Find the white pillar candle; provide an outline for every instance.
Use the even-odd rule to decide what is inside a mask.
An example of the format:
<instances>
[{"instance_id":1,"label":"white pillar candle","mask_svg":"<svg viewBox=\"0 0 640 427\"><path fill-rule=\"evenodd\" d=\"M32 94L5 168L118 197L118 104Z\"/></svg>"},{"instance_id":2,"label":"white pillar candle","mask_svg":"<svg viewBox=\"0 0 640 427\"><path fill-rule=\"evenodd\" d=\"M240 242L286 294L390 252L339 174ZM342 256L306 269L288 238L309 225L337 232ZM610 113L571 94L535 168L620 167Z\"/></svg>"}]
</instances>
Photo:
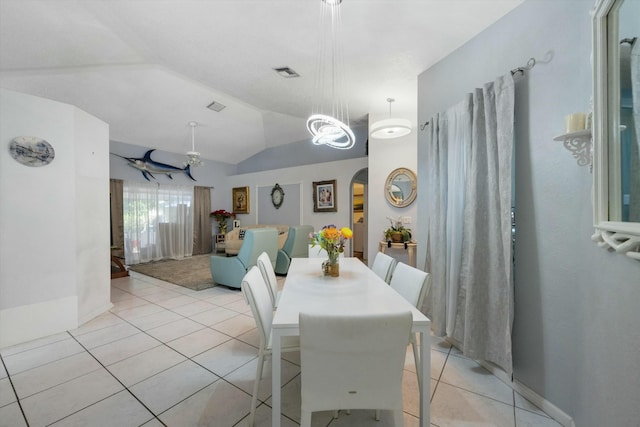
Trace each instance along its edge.
<instances>
[{"instance_id":1,"label":"white pillar candle","mask_svg":"<svg viewBox=\"0 0 640 427\"><path fill-rule=\"evenodd\" d=\"M580 131L585 129L586 117L585 113L573 113L565 116L565 132L570 133Z\"/></svg>"}]
</instances>

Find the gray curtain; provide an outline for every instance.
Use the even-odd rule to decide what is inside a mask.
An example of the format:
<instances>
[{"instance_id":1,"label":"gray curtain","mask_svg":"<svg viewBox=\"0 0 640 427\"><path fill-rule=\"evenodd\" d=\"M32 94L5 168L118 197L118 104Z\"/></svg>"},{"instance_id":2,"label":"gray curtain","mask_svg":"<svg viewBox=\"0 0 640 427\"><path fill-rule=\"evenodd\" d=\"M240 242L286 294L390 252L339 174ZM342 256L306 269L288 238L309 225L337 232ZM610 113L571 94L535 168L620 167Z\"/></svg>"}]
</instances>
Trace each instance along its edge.
<instances>
[{"instance_id":1,"label":"gray curtain","mask_svg":"<svg viewBox=\"0 0 640 427\"><path fill-rule=\"evenodd\" d=\"M110 201L111 233L111 237L112 255L120 258L124 258L124 238L123 215L123 181L116 179L110 179Z\"/></svg>"},{"instance_id":2,"label":"gray curtain","mask_svg":"<svg viewBox=\"0 0 640 427\"><path fill-rule=\"evenodd\" d=\"M193 255L210 253L212 250L212 221L210 217L211 207L211 189L208 187L200 187L196 186L194 189L194 229Z\"/></svg>"},{"instance_id":3,"label":"gray curtain","mask_svg":"<svg viewBox=\"0 0 640 427\"><path fill-rule=\"evenodd\" d=\"M511 231L511 213L514 104L514 84L512 76L508 74L476 90L457 105L431 119L431 137L427 147L428 186L427 191L428 218L427 269L432 275L432 288L427 303L427 314L432 318L434 334L450 337L468 357L494 362L508 373L512 372L511 338L513 317L513 281Z\"/></svg>"},{"instance_id":4,"label":"gray curtain","mask_svg":"<svg viewBox=\"0 0 640 427\"><path fill-rule=\"evenodd\" d=\"M630 57L631 77L632 103L632 117L633 125L628 133L632 135L630 149L630 172L629 183L630 187L629 194L629 222L640 222L640 42L636 39L632 46Z\"/></svg>"}]
</instances>

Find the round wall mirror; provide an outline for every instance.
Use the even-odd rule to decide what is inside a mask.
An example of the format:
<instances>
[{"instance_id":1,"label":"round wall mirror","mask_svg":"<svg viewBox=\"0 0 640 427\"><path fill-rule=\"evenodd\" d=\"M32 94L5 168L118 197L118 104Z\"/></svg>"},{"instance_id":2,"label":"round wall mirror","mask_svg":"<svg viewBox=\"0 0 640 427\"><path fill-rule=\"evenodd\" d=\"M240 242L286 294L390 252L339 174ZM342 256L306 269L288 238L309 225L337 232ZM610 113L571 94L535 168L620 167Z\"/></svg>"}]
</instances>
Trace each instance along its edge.
<instances>
[{"instance_id":1,"label":"round wall mirror","mask_svg":"<svg viewBox=\"0 0 640 427\"><path fill-rule=\"evenodd\" d=\"M391 172L386 180L385 189L385 197L394 207L405 207L410 205L417 197L417 178L414 172L406 168L398 168Z\"/></svg>"}]
</instances>

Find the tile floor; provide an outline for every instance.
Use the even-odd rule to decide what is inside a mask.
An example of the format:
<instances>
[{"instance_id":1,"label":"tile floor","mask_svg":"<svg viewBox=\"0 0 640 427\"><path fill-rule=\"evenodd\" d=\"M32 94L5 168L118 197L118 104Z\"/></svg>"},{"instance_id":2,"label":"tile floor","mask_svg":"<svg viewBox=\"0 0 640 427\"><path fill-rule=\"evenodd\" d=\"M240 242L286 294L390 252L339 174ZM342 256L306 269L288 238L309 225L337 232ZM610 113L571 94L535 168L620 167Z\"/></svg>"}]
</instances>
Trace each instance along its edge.
<instances>
[{"instance_id":1,"label":"tile floor","mask_svg":"<svg viewBox=\"0 0 640 427\"><path fill-rule=\"evenodd\" d=\"M246 426L257 360L258 338L251 313L240 292L221 287L194 291L132 272L132 276L112 280L112 310L74 330L0 350L0 426L177 426ZM556 422L481 367L435 337L432 346L431 381L431 422L433 426L560 426ZM292 353L283 364L283 394L282 427L299 425L299 354ZM352 411L351 415L341 413L338 419L331 419L331 413L315 413L313 419L313 426L392 426L390 414L383 411L381 422L374 422L374 411ZM404 418L406 426L418 426L418 393L412 352L408 346L404 379ZM271 425L270 392L270 362L266 362L265 376L260 387L256 426Z\"/></svg>"}]
</instances>

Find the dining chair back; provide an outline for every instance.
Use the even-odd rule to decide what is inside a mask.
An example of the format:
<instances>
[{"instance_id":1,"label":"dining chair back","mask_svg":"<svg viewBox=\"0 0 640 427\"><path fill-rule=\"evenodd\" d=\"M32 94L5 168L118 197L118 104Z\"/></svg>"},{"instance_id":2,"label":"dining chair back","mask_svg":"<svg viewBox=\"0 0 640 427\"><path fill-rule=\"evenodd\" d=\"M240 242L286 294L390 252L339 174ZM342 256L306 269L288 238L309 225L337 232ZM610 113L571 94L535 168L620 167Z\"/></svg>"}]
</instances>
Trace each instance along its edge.
<instances>
[{"instance_id":1,"label":"dining chair back","mask_svg":"<svg viewBox=\"0 0 640 427\"><path fill-rule=\"evenodd\" d=\"M266 252L259 255L257 261L257 265L267 286L271 299L272 303L272 307L274 310L277 306L277 303L279 295L279 291L278 287L277 278L269 256Z\"/></svg>"},{"instance_id":2,"label":"dining chair back","mask_svg":"<svg viewBox=\"0 0 640 427\"><path fill-rule=\"evenodd\" d=\"M301 364L301 426L311 426L311 412L344 409L385 409L394 411L395 426L402 426L402 378L405 355L411 332L412 316L411 311L361 316L314 314L316 313L299 313Z\"/></svg>"},{"instance_id":3,"label":"dining chair back","mask_svg":"<svg viewBox=\"0 0 640 427\"><path fill-rule=\"evenodd\" d=\"M396 265L392 278L389 285L394 289L410 303L415 306L418 310L421 310L426 294L428 293L431 285L431 275L428 273L408 265L401 262ZM422 380L420 370L420 357L416 334L411 333L411 342L413 350L417 376L419 385Z\"/></svg>"},{"instance_id":4,"label":"dining chair back","mask_svg":"<svg viewBox=\"0 0 640 427\"><path fill-rule=\"evenodd\" d=\"M273 315L273 308L267 284L265 283L261 273L257 266L253 266L246 274L243 278L241 285L242 292L251 309L256 325L260 341L258 352L258 361L252 397L250 413L248 424L250 427L254 424L258 393L259 384L262 377L264 365L264 360L266 355L272 354L271 338L271 334ZM282 352L299 350L297 338L292 339L296 342L288 341L283 341Z\"/></svg>"},{"instance_id":5,"label":"dining chair back","mask_svg":"<svg viewBox=\"0 0 640 427\"><path fill-rule=\"evenodd\" d=\"M373 272L381 278L387 283L390 283L396 264L396 259L382 252L378 252L375 257L371 268Z\"/></svg>"}]
</instances>

